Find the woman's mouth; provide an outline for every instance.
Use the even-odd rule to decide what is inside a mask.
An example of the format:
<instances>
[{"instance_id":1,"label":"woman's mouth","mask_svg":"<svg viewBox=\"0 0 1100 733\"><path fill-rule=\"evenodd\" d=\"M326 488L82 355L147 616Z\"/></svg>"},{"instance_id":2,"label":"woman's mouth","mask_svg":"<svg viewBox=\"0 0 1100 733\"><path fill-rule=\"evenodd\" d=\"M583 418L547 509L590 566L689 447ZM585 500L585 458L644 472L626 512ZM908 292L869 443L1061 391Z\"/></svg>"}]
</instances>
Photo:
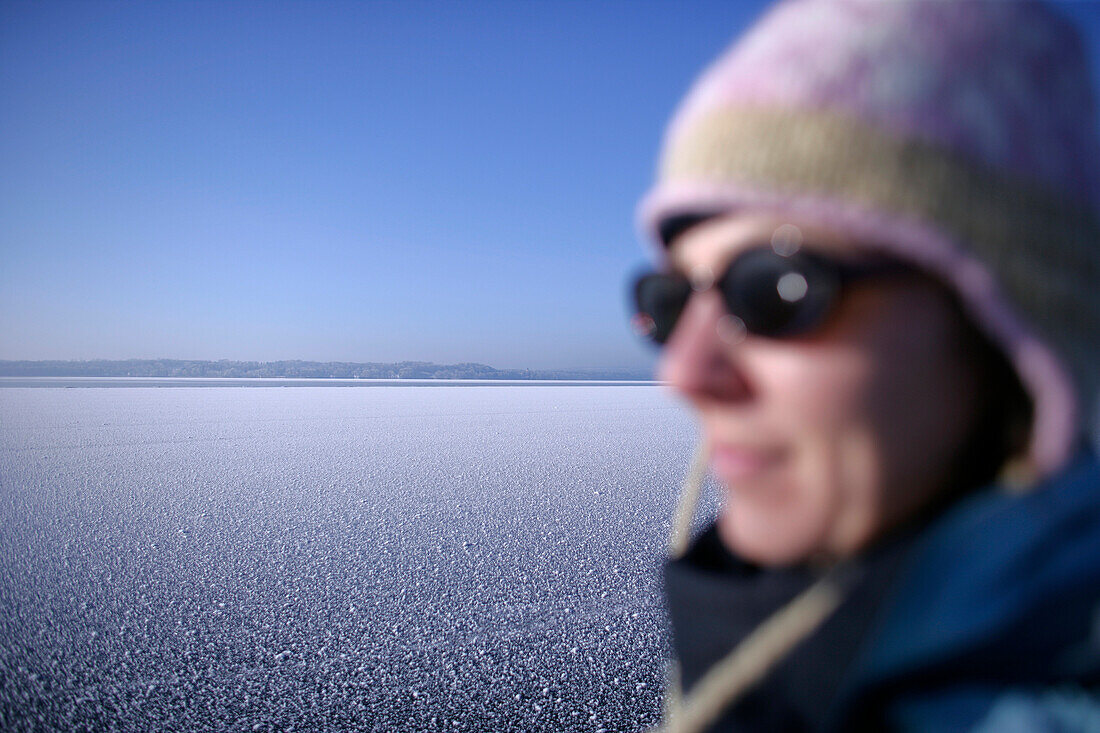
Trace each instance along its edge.
<instances>
[{"instance_id":1,"label":"woman's mouth","mask_svg":"<svg viewBox=\"0 0 1100 733\"><path fill-rule=\"evenodd\" d=\"M716 477L725 483L741 482L758 477L778 465L782 455L781 451L769 448L727 444L719 444L711 446L710 465Z\"/></svg>"}]
</instances>

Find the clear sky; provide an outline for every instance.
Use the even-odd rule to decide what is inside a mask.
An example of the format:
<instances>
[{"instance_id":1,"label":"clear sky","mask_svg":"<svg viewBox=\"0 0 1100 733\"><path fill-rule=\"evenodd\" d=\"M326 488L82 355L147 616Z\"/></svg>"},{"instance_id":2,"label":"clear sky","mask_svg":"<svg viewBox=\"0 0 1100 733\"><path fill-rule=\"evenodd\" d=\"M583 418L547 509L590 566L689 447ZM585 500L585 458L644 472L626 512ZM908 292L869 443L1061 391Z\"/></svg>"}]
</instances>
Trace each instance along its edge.
<instances>
[{"instance_id":1,"label":"clear sky","mask_svg":"<svg viewBox=\"0 0 1100 733\"><path fill-rule=\"evenodd\" d=\"M503 368L646 367L653 357L626 328L626 279L647 257L632 224L635 203L650 182L661 129L692 78L766 2L531 1L517 2L130 2L0 2L0 359L178 358L211 359L480 362ZM1100 41L1100 5L1069 3L1065 11L1083 23L1092 48Z\"/></svg>"}]
</instances>

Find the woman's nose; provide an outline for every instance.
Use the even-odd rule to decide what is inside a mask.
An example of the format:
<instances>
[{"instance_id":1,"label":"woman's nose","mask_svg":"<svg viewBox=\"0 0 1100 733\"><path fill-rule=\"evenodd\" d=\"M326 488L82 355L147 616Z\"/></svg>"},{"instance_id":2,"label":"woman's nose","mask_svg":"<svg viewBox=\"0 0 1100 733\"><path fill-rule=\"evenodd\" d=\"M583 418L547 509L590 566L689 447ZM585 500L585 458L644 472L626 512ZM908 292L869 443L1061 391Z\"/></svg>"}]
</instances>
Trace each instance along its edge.
<instances>
[{"instance_id":1,"label":"woman's nose","mask_svg":"<svg viewBox=\"0 0 1100 733\"><path fill-rule=\"evenodd\" d=\"M658 377L689 398L719 399L724 401L745 399L749 393L749 385L737 352L737 344L745 335L737 330L738 320L727 313L718 295L713 291L693 294L664 347L658 371Z\"/></svg>"}]
</instances>

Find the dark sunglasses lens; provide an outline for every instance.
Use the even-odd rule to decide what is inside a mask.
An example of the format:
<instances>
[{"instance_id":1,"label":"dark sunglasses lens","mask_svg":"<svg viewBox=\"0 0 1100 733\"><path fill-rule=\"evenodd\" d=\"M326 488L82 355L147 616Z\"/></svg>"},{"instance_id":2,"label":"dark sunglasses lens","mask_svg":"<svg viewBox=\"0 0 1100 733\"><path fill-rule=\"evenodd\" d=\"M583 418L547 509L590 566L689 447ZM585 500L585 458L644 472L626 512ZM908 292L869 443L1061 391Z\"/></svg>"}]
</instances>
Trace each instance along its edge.
<instances>
[{"instance_id":1,"label":"dark sunglasses lens","mask_svg":"<svg viewBox=\"0 0 1100 733\"><path fill-rule=\"evenodd\" d=\"M837 288L836 275L812 259L802 256L783 257L770 249L751 250L738 257L722 280L721 288L729 310L743 320L748 331L755 334L773 337L794 335L805 332L820 324L830 307Z\"/></svg>"},{"instance_id":2,"label":"dark sunglasses lens","mask_svg":"<svg viewBox=\"0 0 1100 733\"><path fill-rule=\"evenodd\" d=\"M690 286L684 278L662 273L652 273L641 277L636 281L634 291L636 312L631 323L638 333L649 338L658 343L664 343L670 336L691 292Z\"/></svg>"}]
</instances>

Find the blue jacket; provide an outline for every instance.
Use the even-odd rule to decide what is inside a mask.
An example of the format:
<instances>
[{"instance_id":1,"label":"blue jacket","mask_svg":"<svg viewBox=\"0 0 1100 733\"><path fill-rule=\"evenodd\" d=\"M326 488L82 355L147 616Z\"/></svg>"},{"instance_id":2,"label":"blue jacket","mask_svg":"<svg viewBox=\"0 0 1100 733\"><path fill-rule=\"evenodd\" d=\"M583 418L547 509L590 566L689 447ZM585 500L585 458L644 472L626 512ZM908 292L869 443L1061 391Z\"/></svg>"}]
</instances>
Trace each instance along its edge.
<instances>
[{"instance_id":1,"label":"blue jacket","mask_svg":"<svg viewBox=\"0 0 1100 733\"><path fill-rule=\"evenodd\" d=\"M1027 494L1015 496L996 488L981 492L960 504L924 532L857 661L838 705L853 720L875 716L899 731L981 730L1100 731L1100 707L1095 696L1100 686L1100 464L1087 452L1059 475Z\"/></svg>"},{"instance_id":2,"label":"blue jacket","mask_svg":"<svg viewBox=\"0 0 1100 733\"><path fill-rule=\"evenodd\" d=\"M967 497L918 533L881 552L865 583L819 632L802 644L749 698L738 702L714 730L860 730L1005 732L1032 731L1100 732L1100 463L1085 451L1067 469L1027 494L1015 496L995 487ZM666 586L676 652L685 668L686 687L737 642L749 622L729 609L744 605L744 583L772 582L770 572L723 569L723 573L690 555L666 567ZM779 604L798 589L766 592ZM771 606L753 589L748 605Z\"/></svg>"}]
</instances>

